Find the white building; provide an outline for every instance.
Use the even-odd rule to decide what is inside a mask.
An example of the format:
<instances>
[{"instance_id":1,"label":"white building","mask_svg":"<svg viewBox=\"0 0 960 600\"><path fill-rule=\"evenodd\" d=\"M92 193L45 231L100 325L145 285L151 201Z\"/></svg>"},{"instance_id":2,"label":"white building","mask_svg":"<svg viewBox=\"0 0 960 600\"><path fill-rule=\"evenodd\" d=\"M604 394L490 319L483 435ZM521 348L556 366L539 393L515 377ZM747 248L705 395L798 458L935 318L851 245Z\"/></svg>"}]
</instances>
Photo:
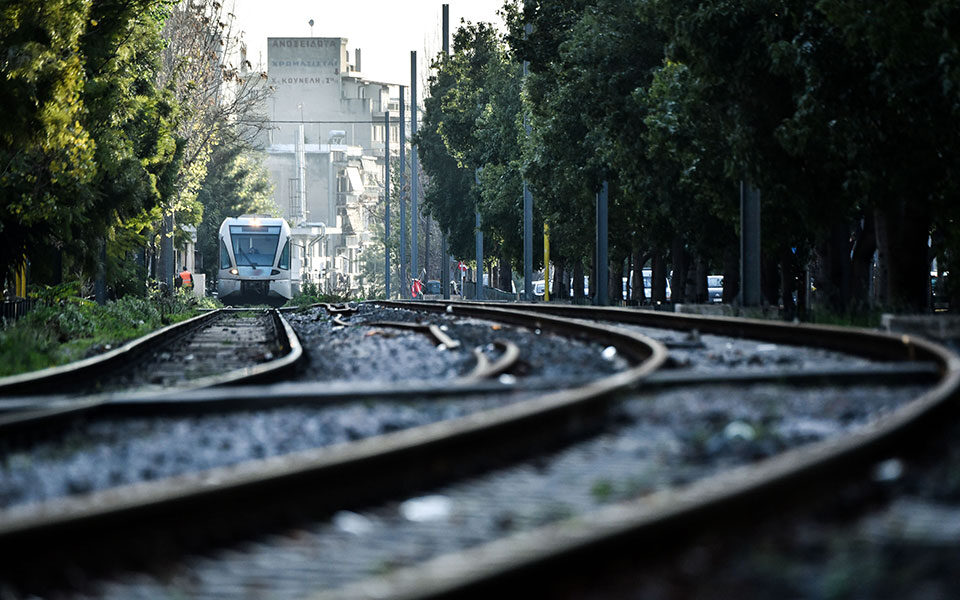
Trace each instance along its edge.
<instances>
[{"instance_id":1,"label":"white building","mask_svg":"<svg viewBox=\"0 0 960 600\"><path fill-rule=\"evenodd\" d=\"M384 138L384 111L391 110L391 117L398 116L399 86L364 80L360 74L360 51L356 50L351 63L345 38L268 38L267 72L273 92L265 111L273 125L263 141L267 156L266 164L275 187L275 202L291 225L297 249L293 263L301 265L301 281L318 283L325 292L359 293L362 283L363 249L371 243L370 216L383 194ZM391 140L399 140L399 125L394 123L390 132Z\"/></svg>"}]
</instances>

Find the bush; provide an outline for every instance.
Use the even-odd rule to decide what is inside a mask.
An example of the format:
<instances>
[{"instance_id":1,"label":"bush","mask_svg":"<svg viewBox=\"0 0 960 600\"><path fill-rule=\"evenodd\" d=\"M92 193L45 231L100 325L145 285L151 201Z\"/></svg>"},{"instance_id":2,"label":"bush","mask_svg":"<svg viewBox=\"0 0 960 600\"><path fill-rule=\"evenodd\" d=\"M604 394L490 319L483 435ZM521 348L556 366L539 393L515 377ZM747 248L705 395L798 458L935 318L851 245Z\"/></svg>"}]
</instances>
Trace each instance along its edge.
<instances>
[{"instance_id":1,"label":"bush","mask_svg":"<svg viewBox=\"0 0 960 600\"><path fill-rule=\"evenodd\" d=\"M75 295L80 288L78 282L52 287L46 286L34 291L31 295L38 303L34 309L20 320L0 330L0 377L62 364L101 352L170 324L196 316L201 308L215 308L219 306L218 301L208 298L200 299L182 290L167 298L152 290L147 298L128 296L101 306Z\"/></svg>"},{"instance_id":2,"label":"bush","mask_svg":"<svg viewBox=\"0 0 960 600\"><path fill-rule=\"evenodd\" d=\"M284 306L291 307L302 307L318 303L342 303L349 300L343 296L327 294L321 294L318 286L314 283L309 282L302 285L300 293L295 296L286 302Z\"/></svg>"}]
</instances>

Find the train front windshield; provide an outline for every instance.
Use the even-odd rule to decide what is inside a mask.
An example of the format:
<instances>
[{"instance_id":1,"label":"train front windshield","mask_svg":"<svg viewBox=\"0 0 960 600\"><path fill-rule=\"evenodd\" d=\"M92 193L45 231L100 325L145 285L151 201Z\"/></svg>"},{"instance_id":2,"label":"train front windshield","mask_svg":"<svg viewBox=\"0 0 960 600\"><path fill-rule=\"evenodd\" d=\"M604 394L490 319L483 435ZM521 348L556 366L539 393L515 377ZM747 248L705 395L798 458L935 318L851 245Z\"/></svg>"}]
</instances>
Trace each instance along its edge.
<instances>
[{"instance_id":1,"label":"train front windshield","mask_svg":"<svg viewBox=\"0 0 960 600\"><path fill-rule=\"evenodd\" d=\"M272 266L278 249L281 226L260 226L246 225L238 226L230 225L230 232L235 260L238 266L267 267Z\"/></svg>"}]
</instances>

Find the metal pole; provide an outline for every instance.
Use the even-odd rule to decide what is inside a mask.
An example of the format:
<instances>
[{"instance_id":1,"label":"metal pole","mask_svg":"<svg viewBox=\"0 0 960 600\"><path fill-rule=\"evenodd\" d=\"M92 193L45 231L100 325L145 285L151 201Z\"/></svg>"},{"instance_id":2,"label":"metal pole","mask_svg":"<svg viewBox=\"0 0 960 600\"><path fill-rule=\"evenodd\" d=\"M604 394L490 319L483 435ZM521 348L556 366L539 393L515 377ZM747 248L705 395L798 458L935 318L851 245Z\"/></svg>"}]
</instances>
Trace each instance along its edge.
<instances>
[{"instance_id":1,"label":"metal pole","mask_svg":"<svg viewBox=\"0 0 960 600\"><path fill-rule=\"evenodd\" d=\"M449 4L443 4L442 7L442 48L444 55L449 55Z\"/></svg>"},{"instance_id":2,"label":"metal pole","mask_svg":"<svg viewBox=\"0 0 960 600\"><path fill-rule=\"evenodd\" d=\"M550 269L549 265L550 259L550 247L549 226L545 221L544 226L544 301L550 301Z\"/></svg>"},{"instance_id":3,"label":"metal pole","mask_svg":"<svg viewBox=\"0 0 960 600\"><path fill-rule=\"evenodd\" d=\"M385 215L384 247L385 255L385 298L390 300L391 294L390 251L390 161L391 157L390 150L390 114L388 110L384 116L385 135L384 136L385 154L384 169Z\"/></svg>"},{"instance_id":4,"label":"metal pole","mask_svg":"<svg viewBox=\"0 0 960 600\"><path fill-rule=\"evenodd\" d=\"M481 230L481 216L478 211L475 214L477 232L475 241L476 245L475 249L477 266L476 269L476 282L475 299L480 300L484 300L483 279L483 234Z\"/></svg>"},{"instance_id":5,"label":"metal pole","mask_svg":"<svg viewBox=\"0 0 960 600\"><path fill-rule=\"evenodd\" d=\"M400 86L400 109L399 132L400 188L400 263L399 268L400 286L400 298L406 297L409 287L406 276L406 247L407 243L406 228L405 175L406 171L405 154L406 138L405 133L405 99L404 86Z\"/></svg>"},{"instance_id":6,"label":"metal pole","mask_svg":"<svg viewBox=\"0 0 960 600\"><path fill-rule=\"evenodd\" d=\"M597 223L596 228L597 241L596 239L597 259L596 263L597 295L595 303L602 306L608 304L608 201L608 184L605 180L597 197L596 212Z\"/></svg>"},{"instance_id":7,"label":"metal pole","mask_svg":"<svg viewBox=\"0 0 960 600\"><path fill-rule=\"evenodd\" d=\"M418 253L418 223L419 219L418 202L418 163L417 146L412 141L410 150L411 158L411 174L410 178L411 196L411 275L414 278L419 278ZM416 51L411 51L410 55L411 65L411 97L410 120L410 130L411 138L415 137L417 130L417 94L416 67L417 55Z\"/></svg>"},{"instance_id":8,"label":"metal pole","mask_svg":"<svg viewBox=\"0 0 960 600\"><path fill-rule=\"evenodd\" d=\"M533 199L527 182L524 177L523 186L523 237L524 287L525 300L532 301L533 297L532 279L533 273L533 244L532 240L533 218ZM531 129L526 110L524 110L524 124L526 135L529 139ZM523 30L525 39L532 31L532 25L528 23ZM528 73L529 61L523 61L523 75L525 79Z\"/></svg>"},{"instance_id":9,"label":"metal pole","mask_svg":"<svg viewBox=\"0 0 960 600\"><path fill-rule=\"evenodd\" d=\"M475 213L475 244L476 266L476 280L475 299L480 300L484 300L483 281L483 234L481 228L481 216L478 210ZM477 168L475 172L475 179L479 194L480 178L480 173L481 169Z\"/></svg>"},{"instance_id":10,"label":"metal pole","mask_svg":"<svg viewBox=\"0 0 960 600\"><path fill-rule=\"evenodd\" d=\"M741 273L741 288L740 297L742 306L760 306L762 301L760 280L761 276L761 257L760 192L751 185L741 181L740 209L741 223L741 259L740 263Z\"/></svg>"},{"instance_id":11,"label":"metal pole","mask_svg":"<svg viewBox=\"0 0 960 600\"><path fill-rule=\"evenodd\" d=\"M442 233L441 248L443 260L442 260L441 283L443 290L443 299L450 299L450 272L451 258L448 251L447 236L445 231ZM449 55L449 4L442 4L442 11L443 52L445 56Z\"/></svg>"}]
</instances>

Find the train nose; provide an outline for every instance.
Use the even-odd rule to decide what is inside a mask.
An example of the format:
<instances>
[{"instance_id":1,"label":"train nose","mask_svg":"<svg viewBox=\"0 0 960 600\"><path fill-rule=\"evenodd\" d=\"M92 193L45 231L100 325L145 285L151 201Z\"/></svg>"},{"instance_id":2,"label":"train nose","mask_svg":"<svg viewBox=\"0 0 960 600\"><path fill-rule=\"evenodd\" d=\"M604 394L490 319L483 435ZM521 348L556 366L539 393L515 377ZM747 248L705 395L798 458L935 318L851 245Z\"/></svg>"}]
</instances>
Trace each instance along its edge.
<instances>
[{"instance_id":1,"label":"train nose","mask_svg":"<svg viewBox=\"0 0 960 600\"><path fill-rule=\"evenodd\" d=\"M269 281L264 280L262 281L257 281L241 280L241 292L243 295L260 296L267 296L269 289Z\"/></svg>"}]
</instances>

